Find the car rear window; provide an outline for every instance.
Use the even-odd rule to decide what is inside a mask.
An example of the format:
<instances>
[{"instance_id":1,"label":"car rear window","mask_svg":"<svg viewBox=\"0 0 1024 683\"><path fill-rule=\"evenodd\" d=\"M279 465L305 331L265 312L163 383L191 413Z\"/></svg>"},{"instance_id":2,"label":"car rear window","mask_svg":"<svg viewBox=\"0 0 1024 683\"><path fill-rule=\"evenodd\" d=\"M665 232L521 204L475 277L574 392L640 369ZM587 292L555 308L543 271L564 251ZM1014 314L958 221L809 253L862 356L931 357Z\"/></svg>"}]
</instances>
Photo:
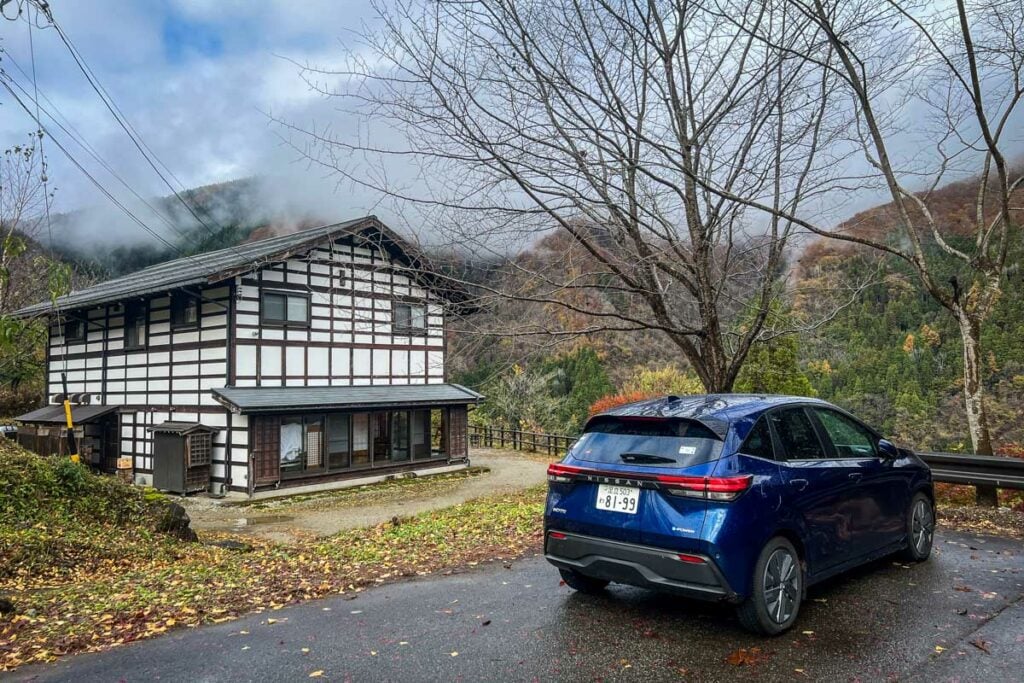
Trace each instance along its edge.
<instances>
[{"instance_id":1,"label":"car rear window","mask_svg":"<svg viewBox=\"0 0 1024 683\"><path fill-rule=\"evenodd\" d=\"M650 419L602 418L591 422L584 433L571 449L570 454L576 459L590 462L641 465L660 467L686 467L703 463L716 459L721 453L722 441L714 432L699 422L683 419Z\"/></svg>"}]
</instances>

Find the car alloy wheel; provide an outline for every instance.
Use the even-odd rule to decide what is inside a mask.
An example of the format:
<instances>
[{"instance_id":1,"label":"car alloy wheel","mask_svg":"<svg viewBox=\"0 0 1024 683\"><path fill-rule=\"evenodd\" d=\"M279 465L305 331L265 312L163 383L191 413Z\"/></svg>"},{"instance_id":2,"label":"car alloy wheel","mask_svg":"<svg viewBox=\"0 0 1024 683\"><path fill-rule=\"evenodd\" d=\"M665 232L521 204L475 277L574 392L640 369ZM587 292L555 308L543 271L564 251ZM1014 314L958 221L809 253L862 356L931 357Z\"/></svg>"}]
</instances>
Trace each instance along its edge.
<instances>
[{"instance_id":1,"label":"car alloy wheel","mask_svg":"<svg viewBox=\"0 0 1024 683\"><path fill-rule=\"evenodd\" d=\"M912 514L911 530L912 536L911 540L918 555L922 556L926 555L931 545L934 531L934 520L930 504L925 498L919 498L915 503Z\"/></svg>"},{"instance_id":2,"label":"car alloy wheel","mask_svg":"<svg viewBox=\"0 0 1024 683\"><path fill-rule=\"evenodd\" d=\"M764 600L769 617L777 624L786 624L793 615L800 589L800 570L798 560L785 548L777 548L770 557L765 567L763 585Z\"/></svg>"}]
</instances>

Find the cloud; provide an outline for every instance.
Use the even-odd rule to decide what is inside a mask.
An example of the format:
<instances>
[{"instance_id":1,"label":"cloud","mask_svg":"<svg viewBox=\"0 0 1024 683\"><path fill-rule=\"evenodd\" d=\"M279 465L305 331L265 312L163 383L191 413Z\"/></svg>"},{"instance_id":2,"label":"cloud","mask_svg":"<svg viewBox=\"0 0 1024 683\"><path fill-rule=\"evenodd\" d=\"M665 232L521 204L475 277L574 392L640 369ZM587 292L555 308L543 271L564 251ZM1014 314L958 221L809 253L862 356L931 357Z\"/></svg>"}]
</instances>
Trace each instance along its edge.
<instances>
[{"instance_id":1,"label":"cloud","mask_svg":"<svg viewBox=\"0 0 1024 683\"><path fill-rule=\"evenodd\" d=\"M195 187L253 175L268 175L260 200L277 210L300 205L339 221L374 209L374 199L325 177L324 171L302 163L301 156L281 140L281 128L268 121L268 112L302 124L338 118L332 107L298 77L296 66L283 57L302 62L328 63L339 53L338 37L358 28L368 9L366 3L306 2L298 10L294 3L173 0L145 6L128 0L54 4L55 16L125 115L167 170L161 169L176 187ZM60 111L107 163L143 197L165 196L170 192L92 90L53 29L32 30L39 90L53 103L43 107ZM114 207L51 143L47 148L51 183L58 188L54 210L62 213L85 206L95 209L72 237L102 243L128 240L155 241ZM79 146L47 120L48 127L99 181L156 231L164 232L164 224ZM18 142L36 125L8 96L0 96L0 142L5 147ZM1 22L4 50L30 75L29 31L26 22ZM31 80L7 63L0 64L31 92Z\"/></svg>"}]
</instances>

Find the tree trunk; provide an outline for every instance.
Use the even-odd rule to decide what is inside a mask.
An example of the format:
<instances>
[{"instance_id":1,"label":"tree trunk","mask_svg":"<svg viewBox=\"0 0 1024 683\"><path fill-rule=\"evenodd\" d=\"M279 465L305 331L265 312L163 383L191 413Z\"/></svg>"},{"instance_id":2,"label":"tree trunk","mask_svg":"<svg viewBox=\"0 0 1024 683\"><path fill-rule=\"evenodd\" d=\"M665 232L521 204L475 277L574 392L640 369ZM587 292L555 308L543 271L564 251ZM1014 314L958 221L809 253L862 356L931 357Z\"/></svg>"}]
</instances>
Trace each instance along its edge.
<instances>
[{"instance_id":1,"label":"tree trunk","mask_svg":"<svg viewBox=\"0 0 1024 683\"><path fill-rule=\"evenodd\" d=\"M970 313L961 309L955 312L962 336L964 368L964 390L968 427L974 453L980 455L993 455L993 450L984 395L982 375L980 332L980 322L972 317ZM977 486L976 504L995 508L998 504L997 489L993 486Z\"/></svg>"}]
</instances>

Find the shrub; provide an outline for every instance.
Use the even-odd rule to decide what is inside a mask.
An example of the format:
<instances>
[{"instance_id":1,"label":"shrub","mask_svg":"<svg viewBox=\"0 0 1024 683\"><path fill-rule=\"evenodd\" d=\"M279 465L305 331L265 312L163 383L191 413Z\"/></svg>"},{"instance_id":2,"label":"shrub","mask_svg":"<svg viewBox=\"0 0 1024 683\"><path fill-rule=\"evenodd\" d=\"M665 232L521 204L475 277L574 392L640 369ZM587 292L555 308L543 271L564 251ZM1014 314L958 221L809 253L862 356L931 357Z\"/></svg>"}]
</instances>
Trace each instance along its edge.
<instances>
[{"instance_id":1,"label":"shrub","mask_svg":"<svg viewBox=\"0 0 1024 683\"><path fill-rule=\"evenodd\" d=\"M590 415L596 414L607 411L619 406L664 395L659 392L625 391L616 394L604 397L594 402L590 407Z\"/></svg>"}]
</instances>

